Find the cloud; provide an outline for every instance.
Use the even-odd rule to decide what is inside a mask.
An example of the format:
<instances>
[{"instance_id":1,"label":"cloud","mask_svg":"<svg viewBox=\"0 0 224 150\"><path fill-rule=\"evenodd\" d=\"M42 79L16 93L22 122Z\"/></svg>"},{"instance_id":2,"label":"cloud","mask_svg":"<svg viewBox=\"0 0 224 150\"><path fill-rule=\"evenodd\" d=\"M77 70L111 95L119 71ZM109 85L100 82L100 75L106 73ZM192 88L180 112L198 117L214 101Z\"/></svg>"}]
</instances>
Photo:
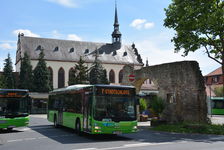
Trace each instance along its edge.
<instances>
[{"instance_id":1,"label":"cloud","mask_svg":"<svg viewBox=\"0 0 224 150\"><path fill-rule=\"evenodd\" d=\"M23 33L25 36L36 37L40 37L40 35L33 33L29 30L27 29L16 29L18 30L14 30L13 33L13 34L17 36L19 33Z\"/></svg>"},{"instance_id":2,"label":"cloud","mask_svg":"<svg viewBox=\"0 0 224 150\"><path fill-rule=\"evenodd\" d=\"M61 33L57 30L53 30L50 35L52 36L49 38L62 39L71 40L78 41L82 41L82 38L79 36L75 34L63 34Z\"/></svg>"},{"instance_id":3,"label":"cloud","mask_svg":"<svg viewBox=\"0 0 224 150\"><path fill-rule=\"evenodd\" d=\"M135 19L135 21L134 19L130 25L132 27L141 30L139 29L145 28L143 29L148 29L154 27L154 23L152 22L147 22L147 20L145 19Z\"/></svg>"},{"instance_id":4,"label":"cloud","mask_svg":"<svg viewBox=\"0 0 224 150\"><path fill-rule=\"evenodd\" d=\"M67 40L81 41L82 41L82 38L78 36L75 34L68 34L67 36Z\"/></svg>"},{"instance_id":5,"label":"cloud","mask_svg":"<svg viewBox=\"0 0 224 150\"><path fill-rule=\"evenodd\" d=\"M77 7L77 5L74 0L47 0L50 2L54 3L67 7L73 8Z\"/></svg>"},{"instance_id":6,"label":"cloud","mask_svg":"<svg viewBox=\"0 0 224 150\"><path fill-rule=\"evenodd\" d=\"M15 49L16 47L17 46L13 46L8 43L2 43L4 44L0 44L0 49L7 50Z\"/></svg>"},{"instance_id":7,"label":"cloud","mask_svg":"<svg viewBox=\"0 0 224 150\"><path fill-rule=\"evenodd\" d=\"M152 22L147 22L149 23L145 23L144 26L145 29L149 29L154 27L154 23Z\"/></svg>"},{"instance_id":8,"label":"cloud","mask_svg":"<svg viewBox=\"0 0 224 150\"><path fill-rule=\"evenodd\" d=\"M64 36L57 31L58 30L53 30L51 33L52 38L54 38L58 39L63 37Z\"/></svg>"}]
</instances>

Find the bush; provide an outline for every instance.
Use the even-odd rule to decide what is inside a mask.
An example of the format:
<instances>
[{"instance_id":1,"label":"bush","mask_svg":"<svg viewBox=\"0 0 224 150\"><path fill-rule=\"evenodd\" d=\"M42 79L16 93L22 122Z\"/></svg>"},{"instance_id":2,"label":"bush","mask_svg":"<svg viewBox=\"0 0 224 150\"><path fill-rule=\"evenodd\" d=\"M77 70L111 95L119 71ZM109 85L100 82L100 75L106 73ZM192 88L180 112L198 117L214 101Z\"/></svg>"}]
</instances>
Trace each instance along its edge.
<instances>
[{"instance_id":1,"label":"bush","mask_svg":"<svg viewBox=\"0 0 224 150\"><path fill-rule=\"evenodd\" d=\"M223 95L223 87L216 87L214 90L215 95L218 97L222 97Z\"/></svg>"},{"instance_id":2,"label":"bush","mask_svg":"<svg viewBox=\"0 0 224 150\"><path fill-rule=\"evenodd\" d=\"M141 97L139 101L140 105L139 103L140 107L140 111L141 113L145 110L147 109L147 103L145 99L142 98Z\"/></svg>"},{"instance_id":3,"label":"bush","mask_svg":"<svg viewBox=\"0 0 224 150\"><path fill-rule=\"evenodd\" d=\"M153 112L156 116L160 116L160 115L163 111L165 107L165 104L163 99L157 96L155 96L152 100L150 104L151 108L152 108Z\"/></svg>"}]
</instances>

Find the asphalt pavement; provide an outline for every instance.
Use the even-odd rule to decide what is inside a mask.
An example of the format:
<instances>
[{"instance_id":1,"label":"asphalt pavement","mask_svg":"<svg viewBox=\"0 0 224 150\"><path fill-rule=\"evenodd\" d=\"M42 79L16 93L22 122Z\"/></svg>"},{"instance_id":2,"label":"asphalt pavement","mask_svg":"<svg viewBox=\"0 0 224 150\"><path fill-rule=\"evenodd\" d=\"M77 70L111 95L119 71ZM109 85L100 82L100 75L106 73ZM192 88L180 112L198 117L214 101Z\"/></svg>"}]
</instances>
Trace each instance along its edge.
<instances>
[{"instance_id":1,"label":"asphalt pavement","mask_svg":"<svg viewBox=\"0 0 224 150\"><path fill-rule=\"evenodd\" d=\"M195 134L185 134L171 133L151 131L146 128L141 127L147 127L149 122L139 123L139 132L132 134L124 134L116 136L114 135L90 135L86 134L81 137L75 134L73 130L66 128L54 128L52 123L48 122L45 115L31 115L30 120L30 124L28 127L16 128L11 132L3 131L0 135L0 150L114 150L118 149L127 150L151 150L149 149L158 150L187 150L191 149L204 150L223 150L224 144L224 136L211 135Z\"/></svg>"}]
</instances>

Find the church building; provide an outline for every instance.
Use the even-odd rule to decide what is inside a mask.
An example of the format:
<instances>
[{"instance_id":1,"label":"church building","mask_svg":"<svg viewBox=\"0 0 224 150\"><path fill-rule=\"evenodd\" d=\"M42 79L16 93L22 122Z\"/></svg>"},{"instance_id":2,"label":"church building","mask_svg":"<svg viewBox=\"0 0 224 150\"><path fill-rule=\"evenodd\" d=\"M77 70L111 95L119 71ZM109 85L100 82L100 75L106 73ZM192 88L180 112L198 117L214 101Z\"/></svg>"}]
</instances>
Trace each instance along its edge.
<instances>
[{"instance_id":1,"label":"church building","mask_svg":"<svg viewBox=\"0 0 224 150\"><path fill-rule=\"evenodd\" d=\"M140 69L143 65L141 57L138 53L136 48L134 44L130 45L126 45L122 44L122 35L119 29L119 24L118 20L117 7L115 7L114 30L111 35L112 37L112 43L102 43L92 42L78 41L55 39L31 37L26 36L22 33L18 35L17 49L16 56L16 72L20 72L21 59L26 51L30 57L33 70L37 64L40 51L43 50L45 55L45 60L50 73L52 78L53 88L59 88L63 87L68 86L69 77L69 73L81 57L85 61L88 68L90 68L95 59L95 55L99 54L98 58L101 62L103 67L106 69L108 78L111 84L118 84L122 82L122 68L126 65L133 65L135 69Z\"/></svg>"}]
</instances>

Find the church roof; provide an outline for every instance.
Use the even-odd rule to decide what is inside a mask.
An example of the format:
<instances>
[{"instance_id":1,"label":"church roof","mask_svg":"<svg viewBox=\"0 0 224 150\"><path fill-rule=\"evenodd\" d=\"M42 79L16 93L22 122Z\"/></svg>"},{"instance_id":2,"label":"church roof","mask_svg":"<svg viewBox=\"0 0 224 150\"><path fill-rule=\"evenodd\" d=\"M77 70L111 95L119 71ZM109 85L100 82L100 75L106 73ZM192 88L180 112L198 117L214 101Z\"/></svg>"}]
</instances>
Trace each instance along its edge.
<instances>
[{"instance_id":1,"label":"church roof","mask_svg":"<svg viewBox=\"0 0 224 150\"><path fill-rule=\"evenodd\" d=\"M81 56L85 61L90 63L94 62L96 53L96 49L98 49L99 55L98 59L103 63L118 64L129 64L142 65L142 63L138 62L136 54L135 55L134 50L131 45L122 45L121 47L115 44L103 43L90 42L78 41L65 40L53 39L41 38L24 36L21 35L20 37L19 35L18 46L16 61L17 64L20 59L22 55L23 58L24 52L26 52L29 54L31 60L35 60L38 59L40 51L42 48L44 50L45 58L46 60L59 61L72 61L77 62Z\"/></svg>"}]
</instances>

